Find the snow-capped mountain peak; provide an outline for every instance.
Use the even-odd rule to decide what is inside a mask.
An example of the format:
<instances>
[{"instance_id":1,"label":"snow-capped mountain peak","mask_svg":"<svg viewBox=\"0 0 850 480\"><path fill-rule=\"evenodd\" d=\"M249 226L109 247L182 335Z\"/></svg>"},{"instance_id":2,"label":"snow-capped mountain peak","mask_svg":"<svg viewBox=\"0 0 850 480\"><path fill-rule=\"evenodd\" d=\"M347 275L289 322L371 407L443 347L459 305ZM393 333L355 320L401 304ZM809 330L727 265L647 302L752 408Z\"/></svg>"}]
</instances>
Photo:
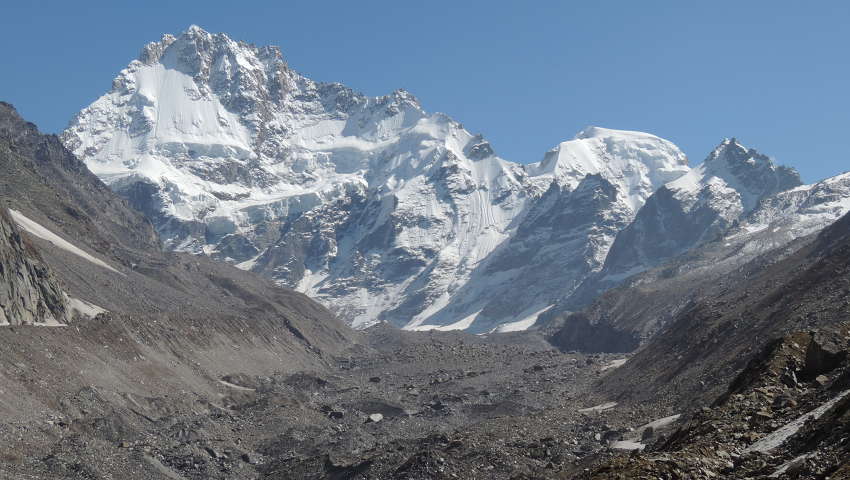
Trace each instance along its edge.
<instances>
[{"instance_id":1,"label":"snow-capped mountain peak","mask_svg":"<svg viewBox=\"0 0 850 480\"><path fill-rule=\"evenodd\" d=\"M726 139L699 165L693 168L684 175L666 184L648 199L645 208L636 215L634 222L619 233L606 259L604 273L607 277L622 280L628 275L648 269L712 239L756 209L762 200L802 184L798 174L791 168L776 165L767 157L758 153L753 149L748 150L734 139Z\"/></svg>"},{"instance_id":2,"label":"snow-capped mountain peak","mask_svg":"<svg viewBox=\"0 0 850 480\"><path fill-rule=\"evenodd\" d=\"M688 172L688 158L672 143L649 134L638 132L614 130L596 127L589 127L576 135L573 140L562 143L546 154L540 163L525 166L530 175L541 179L554 180L572 190L577 187L585 176L598 174L616 186L624 197L625 202L634 213L643 206L647 197L660 187Z\"/></svg>"},{"instance_id":3,"label":"snow-capped mountain peak","mask_svg":"<svg viewBox=\"0 0 850 480\"><path fill-rule=\"evenodd\" d=\"M667 187L673 190L693 194L711 183L739 194L743 211L749 211L755 208L758 201L763 197L796 187L802 184L796 171L792 168L774 164L770 158L759 153L754 149L746 149L735 138L724 140L701 164L676 181L670 183Z\"/></svg>"},{"instance_id":4,"label":"snow-capped mountain peak","mask_svg":"<svg viewBox=\"0 0 850 480\"><path fill-rule=\"evenodd\" d=\"M151 217L168 248L216 257L311 295L358 328L384 321L406 328L465 328L476 332L528 328L538 313L574 290L608 263L609 249L657 192L683 198L674 202L691 212L707 197L698 195L705 187L721 195L710 196L709 207L725 208L720 217L736 218L757 199L799 181L796 173L728 140L699 167L690 170L687 157L673 143L649 134L589 127L544 155L541 162L524 166L498 157L482 134L472 134L446 114L424 112L415 96L401 88L383 97L366 97L341 84L315 82L290 69L278 47L258 47L192 26L188 31L144 46L140 55L114 80L112 90L75 116L61 138L104 181Z\"/></svg>"}]
</instances>

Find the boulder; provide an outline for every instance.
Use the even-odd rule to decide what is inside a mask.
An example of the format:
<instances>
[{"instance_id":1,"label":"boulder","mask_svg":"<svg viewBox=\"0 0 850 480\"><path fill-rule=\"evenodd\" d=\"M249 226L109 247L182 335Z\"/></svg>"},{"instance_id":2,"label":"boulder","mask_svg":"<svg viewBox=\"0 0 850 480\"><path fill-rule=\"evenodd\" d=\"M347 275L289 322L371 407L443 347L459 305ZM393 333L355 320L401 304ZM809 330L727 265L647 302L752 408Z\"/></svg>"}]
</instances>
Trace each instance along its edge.
<instances>
[{"instance_id":1,"label":"boulder","mask_svg":"<svg viewBox=\"0 0 850 480\"><path fill-rule=\"evenodd\" d=\"M794 388L798 383L795 372L787 367L784 372L780 378L780 381L785 385L790 388Z\"/></svg>"},{"instance_id":2,"label":"boulder","mask_svg":"<svg viewBox=\"0 0 850 480\"><path fill-rule=\"evenodd\" d=\"M842 330L839 326L835 325L824 328L813 333L812 339L806 351L805 366L806 373L811 376L815 376L829 372L837 366L847 357L848 351L848 343L841 331Z\"/></svg>"}]
</instances>

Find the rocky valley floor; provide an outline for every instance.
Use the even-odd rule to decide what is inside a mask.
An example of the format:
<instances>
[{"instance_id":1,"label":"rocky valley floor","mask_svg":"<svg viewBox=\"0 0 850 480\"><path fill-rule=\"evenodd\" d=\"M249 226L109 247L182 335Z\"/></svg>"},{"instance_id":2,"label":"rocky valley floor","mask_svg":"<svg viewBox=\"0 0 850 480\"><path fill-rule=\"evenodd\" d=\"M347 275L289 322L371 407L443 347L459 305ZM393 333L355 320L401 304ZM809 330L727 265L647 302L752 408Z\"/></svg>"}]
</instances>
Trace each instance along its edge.
<instances>
[{"instance_id":1,"label":"rocky valley floor","mask_svg":"<svg viewBox=\"0 0 850 480\"><path fill-rule=\"evenodd\" d=\"M567 476L613 442L631 434L639 441L641 431L629 431L671 412L636 410L626 413L614 408L581 411L605 402L593 394L594 385L625 357L557 352L536 333L508 334L485 338L459 333L412 333L379 326L366 332L367 341L347 354L326 359L325 367L300 372L251 375L236 371L217 379L208 377L210 394L161 387L159 397L148 397L110 388L66 384L50 376L53 360L44 355L28 355L16 364L5 364L0 374L15 389L39 383L42 394L49 383L62 385L48 411L3 404L0 475L10 478L407 478L557 478ZM15 327L18 342L29 342L31 351L50 351L62 336L59 328L47 331L42 327ZM182 361L191 366L191 357Z\"/></svg>"},{"instance_id":2,"label":"rocky valley floor","mask_svg":"<svg viewBox=\"0 0 850 480\"><path fill-rule=\"evenodd\" d=\"M34 396L49 409L37 409L18 404L0 404L0 475L4 478L261 478L300 479L723 478L847 478L849 373L846 355L850 329L847 325L815 333L799 332L774 340L755 356L723 396L693 414L677 411L675 405L617 405L596 393L626 356L556 351L536 331L483 337L456 332L407 332L380 325L364 332L364 342L343 354L331 355L313 369L257 375L235 371L217 378L206 374L207 387L188 392L165 380L195 362L187 356L163 368L167 356L142 360L157 364L162 380L157 398L129 393L126 389L74 384L73 376L57 376L56 357L32 353L0 368L4 398ZM54 352L55 343L88 339L87 329L103 330L97 319L80 326L80 337L63 333L64 328L20 327L3 335L6 350L27 344L31 352ZM824 354L811 354L813 339Z\"/></svg>"}]
</instances>

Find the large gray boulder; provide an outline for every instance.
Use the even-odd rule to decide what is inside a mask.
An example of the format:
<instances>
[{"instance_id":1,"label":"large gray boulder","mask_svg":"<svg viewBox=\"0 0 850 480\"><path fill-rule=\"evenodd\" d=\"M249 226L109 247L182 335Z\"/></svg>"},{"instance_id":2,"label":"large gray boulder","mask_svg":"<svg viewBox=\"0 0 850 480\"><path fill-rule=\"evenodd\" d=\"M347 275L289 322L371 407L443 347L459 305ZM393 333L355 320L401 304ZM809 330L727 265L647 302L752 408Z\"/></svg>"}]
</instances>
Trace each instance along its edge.
<instances>
[{"instance_id":1,"label":"large gray boulder","mask_svg":"<svg viewBox=\"0 0 850 480\"><path fill-rule=\"evenodd\" d=\"M806 373L811 376L816 376L830 371L839 365L847 356L850 349L850 343L847 339L850 334L850 326L832 325L813 332L813 337L806 351L805 368Z\"/></svg>"}]
</instances>

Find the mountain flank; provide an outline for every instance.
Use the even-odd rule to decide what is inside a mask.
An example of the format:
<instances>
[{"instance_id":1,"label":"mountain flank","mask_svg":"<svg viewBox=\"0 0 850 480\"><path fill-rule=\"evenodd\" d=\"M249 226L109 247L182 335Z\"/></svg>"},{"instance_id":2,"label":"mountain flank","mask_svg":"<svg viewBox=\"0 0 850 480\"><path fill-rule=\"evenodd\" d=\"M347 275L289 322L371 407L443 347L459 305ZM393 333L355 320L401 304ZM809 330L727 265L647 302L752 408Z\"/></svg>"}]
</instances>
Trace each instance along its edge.
<instances>
[{"instance_id":1,"label":"mountain flank","mask_svg":"<svg viewBox=\"0 0 850 480\"><path fill-rule=\"evenodd\" d=\"M38 461L67 449L77 458L88 449L105 458L113 454L101 450L144 435L139 418L158 419L164 414L178 412L179 418L222 408L222 398L239 389L221 381L229 375L267 375L325 368L330 358L358 347L361 337L323 307L301 294L289 291L242 270L207 258L164 251L151 222L95 177L76 157L65 149L56 136L42 136L35 126L20 119L12 106L3 102L0 107L0 198L5 204L0 209L0 266L4 281L0 296L6 327L0 328L0 379L0 399L4 413L2 441L11 462L2 465L9 475L123 477L122 471L146 472L151 479L162 474L160 465L121 455L107 467L69 464L58 470L39 470Z\"/></svg>"},{"instance_id":2,"label":"mountain flank","mask_svg":"<svg viewBox=\"0 0 850 480\"><path fill-rule=\"evenodd\" d=\"M850 216L846 215L826 229L810 244L771 266L754 274L692 308L649 345L641 350L623 367L614 371L603 389L616 400L638 403L674 403L692 408L708 404L721 394L729 379L742 369L753 355L774 339L795 331L810 331L843 321L850 310Z\"/></svg>"}]
</instances>

